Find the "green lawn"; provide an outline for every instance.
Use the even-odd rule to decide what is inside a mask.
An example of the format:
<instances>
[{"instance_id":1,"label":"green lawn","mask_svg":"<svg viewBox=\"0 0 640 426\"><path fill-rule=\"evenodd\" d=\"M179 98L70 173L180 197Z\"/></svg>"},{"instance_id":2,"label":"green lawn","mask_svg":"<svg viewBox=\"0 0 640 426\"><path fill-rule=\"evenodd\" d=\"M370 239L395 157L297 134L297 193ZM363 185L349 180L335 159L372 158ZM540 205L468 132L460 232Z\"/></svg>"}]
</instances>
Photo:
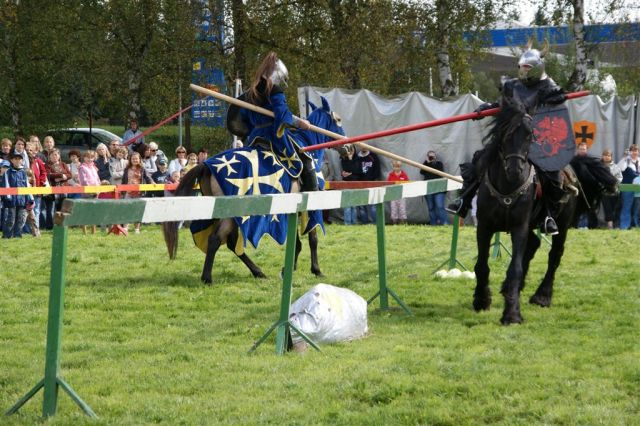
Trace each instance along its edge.
<instances>
[{"instance_id":1,"label":"green lawn","mask_svg":"<svg viewBox=\"0 0 640 426\"><path fill-rule=\"evenodd\" d=\"M415 315L407 316L401 310L377 311L378 300L369 309L370 336L360 341L322 347L323 351L275 356L273 335L253 355L246 352L278 316L281 282L278 277L285 251L267 239L249 253L270 278L255 281L245 267L226 249L218 255L214 272L215 285L209 288L198 283L203 255L194 248L185 230L177 262L168 260L158 226L144 226L141 234L126 238L102 235L86 236L72 228L69 237L62 365L62 376L100 417L97 422L88 419L64 392L60 394L58 413L51 424L320 424L504 424L639 424L640 354L640 270L636 264L640 231L571 231L557 279L553 307L546 309L527 304L545 269L547 246L534 261L523 297L524 324L505 327L499 324L503 301L498 292L509 258L492 261L493 310L477 314L470 308L474 281L438 281L431 272L448 257L451 227L387 226L388 284L408 305ZM41 239L1 240L0 319L0 409L4 412L43 377L51 236L48 232ZM309 272L309 254L305 246L294 280L294 299L319 281L349 288L368 299L377 289L376 227L330 225L320 244L320 262L326 278L314 278ZM13 416L0 419L7 424L39 424L43 401L41 392ZM476 249L473 228L461 228L458 259L471 268Z\"/></svg>"}]
</instances>

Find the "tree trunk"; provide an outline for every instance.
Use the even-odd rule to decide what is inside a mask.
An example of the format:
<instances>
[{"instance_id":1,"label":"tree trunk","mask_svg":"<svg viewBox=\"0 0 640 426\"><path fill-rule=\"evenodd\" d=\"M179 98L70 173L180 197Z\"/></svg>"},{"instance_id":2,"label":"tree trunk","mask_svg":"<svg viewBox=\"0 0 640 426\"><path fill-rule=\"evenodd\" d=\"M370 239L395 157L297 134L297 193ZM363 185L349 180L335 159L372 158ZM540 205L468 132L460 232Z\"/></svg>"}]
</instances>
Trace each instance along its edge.
<instances>
[{"instance_id":1,"label":"tree trunk","mask_svg":"<svg viewBox=\"0 0 640 426\"><path fill-rule=\"evenodd\" d=\"M233 23L234 39L234 58L235 78L240 78L243 82L245 87L249 85L244 82L252 77L247 75L246 64L245 44L247 43L246 34L246 14L243 0L232 0L232 4L231 6Z\"/></svg>"},{"instance_id":2,"label":"tree trunk","mask_svg":"<svg viewBox=\"0 0 640 426\"><path fill-rule=\"evenodd\" d=\"M440 0L436 2L437 14L437 22L439 38L438 43L438 48L436 54L437 63L441 92L441 96L444 98L457 95L457 91L452 78L449 53L450 44L449 27L449 13L448 6L446 1Z\"/></svg>"},{"instance_id":3,"label":"tree trunk","mask_svg":"<svg viewBox=\"0 0 640 426\"><path fill-rule=\"evenodd\" d=\"M575 49L575 68L568 82L568 91L572 92L575 91L583 90L587 77L587 69L588 65L587 54L587 49L585 41L584 18L584 0L571 0L571 4L573 5L573 22L572 27L574 35Z\"/></svg>"}]
</instances>

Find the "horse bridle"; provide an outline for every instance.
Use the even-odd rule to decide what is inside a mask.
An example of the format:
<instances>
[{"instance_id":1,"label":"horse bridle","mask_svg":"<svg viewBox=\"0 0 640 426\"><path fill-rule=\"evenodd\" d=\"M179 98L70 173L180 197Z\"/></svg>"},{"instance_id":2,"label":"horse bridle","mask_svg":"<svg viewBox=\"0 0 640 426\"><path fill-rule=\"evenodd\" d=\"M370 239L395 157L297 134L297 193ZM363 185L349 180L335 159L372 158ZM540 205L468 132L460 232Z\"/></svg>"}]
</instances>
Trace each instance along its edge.
<instances>
[{"instance_id":1,"label":"horse bridle","mask_svg":"<svg viewBox=\"0 0 640 426\"><path fill-rule=\"evenodd\" d=\"M529 174L527 178L517 189L506 195L497 190L492 184L489 178L489 174L485 172L484 177L485 183L489 191L490 195L497 199L504 207L509 208L520 196L524 194L533 183L535 176L535 168L530 164ZM511 154L517 156L520 154Z\"/></svg>"}]
</instances>

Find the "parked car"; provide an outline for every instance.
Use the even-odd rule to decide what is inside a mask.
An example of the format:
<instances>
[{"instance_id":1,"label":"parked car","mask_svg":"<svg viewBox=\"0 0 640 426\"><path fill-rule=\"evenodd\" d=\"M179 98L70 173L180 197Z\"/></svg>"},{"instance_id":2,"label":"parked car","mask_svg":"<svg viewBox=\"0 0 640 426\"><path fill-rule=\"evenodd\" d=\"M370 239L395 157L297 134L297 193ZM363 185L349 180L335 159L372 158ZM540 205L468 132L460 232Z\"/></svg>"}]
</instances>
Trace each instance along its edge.
<instances>
[{"instance_id":1,"label":"parked car","mask_svg":"<svg viewBox=\"0 0 640 426\"><path fill-rule=\"evenodd\" d=\"M122 138L106 130L99 128L67 128L63 129L57 129L48 131L45 135L51 135L54 139L55 143L55 147L59 149L61 153L61 158L64 162L69 161L68 154L73 149L83 152L90 149L95 150L98 144L104 143L108 146L112 140L117 140L121 142Z\"/></svg>"}]
</instances>

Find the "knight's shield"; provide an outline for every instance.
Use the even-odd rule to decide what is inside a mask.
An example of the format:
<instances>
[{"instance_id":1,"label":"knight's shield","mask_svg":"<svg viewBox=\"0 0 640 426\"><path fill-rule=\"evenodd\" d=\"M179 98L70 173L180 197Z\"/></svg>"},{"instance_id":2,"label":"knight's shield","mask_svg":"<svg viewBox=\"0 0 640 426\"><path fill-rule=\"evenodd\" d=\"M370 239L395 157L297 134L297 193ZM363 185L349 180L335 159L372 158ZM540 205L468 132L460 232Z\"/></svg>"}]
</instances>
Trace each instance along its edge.
<instances>
[{"instance_id":1,"label":"knight's shield","mask_svg":"<svg viewBox=\"0 0 640 426\"><path fill-rule=\"evenodd\" d=\"M544 171L555 171L562 170L571 160L575 154L575 142L573 128L569 115L568 110L565 105L550 105L539 109L533 119L534 130L533 131L533 141L530 149L529 156L530 161Z\"/></svg>"}]
</instances>

